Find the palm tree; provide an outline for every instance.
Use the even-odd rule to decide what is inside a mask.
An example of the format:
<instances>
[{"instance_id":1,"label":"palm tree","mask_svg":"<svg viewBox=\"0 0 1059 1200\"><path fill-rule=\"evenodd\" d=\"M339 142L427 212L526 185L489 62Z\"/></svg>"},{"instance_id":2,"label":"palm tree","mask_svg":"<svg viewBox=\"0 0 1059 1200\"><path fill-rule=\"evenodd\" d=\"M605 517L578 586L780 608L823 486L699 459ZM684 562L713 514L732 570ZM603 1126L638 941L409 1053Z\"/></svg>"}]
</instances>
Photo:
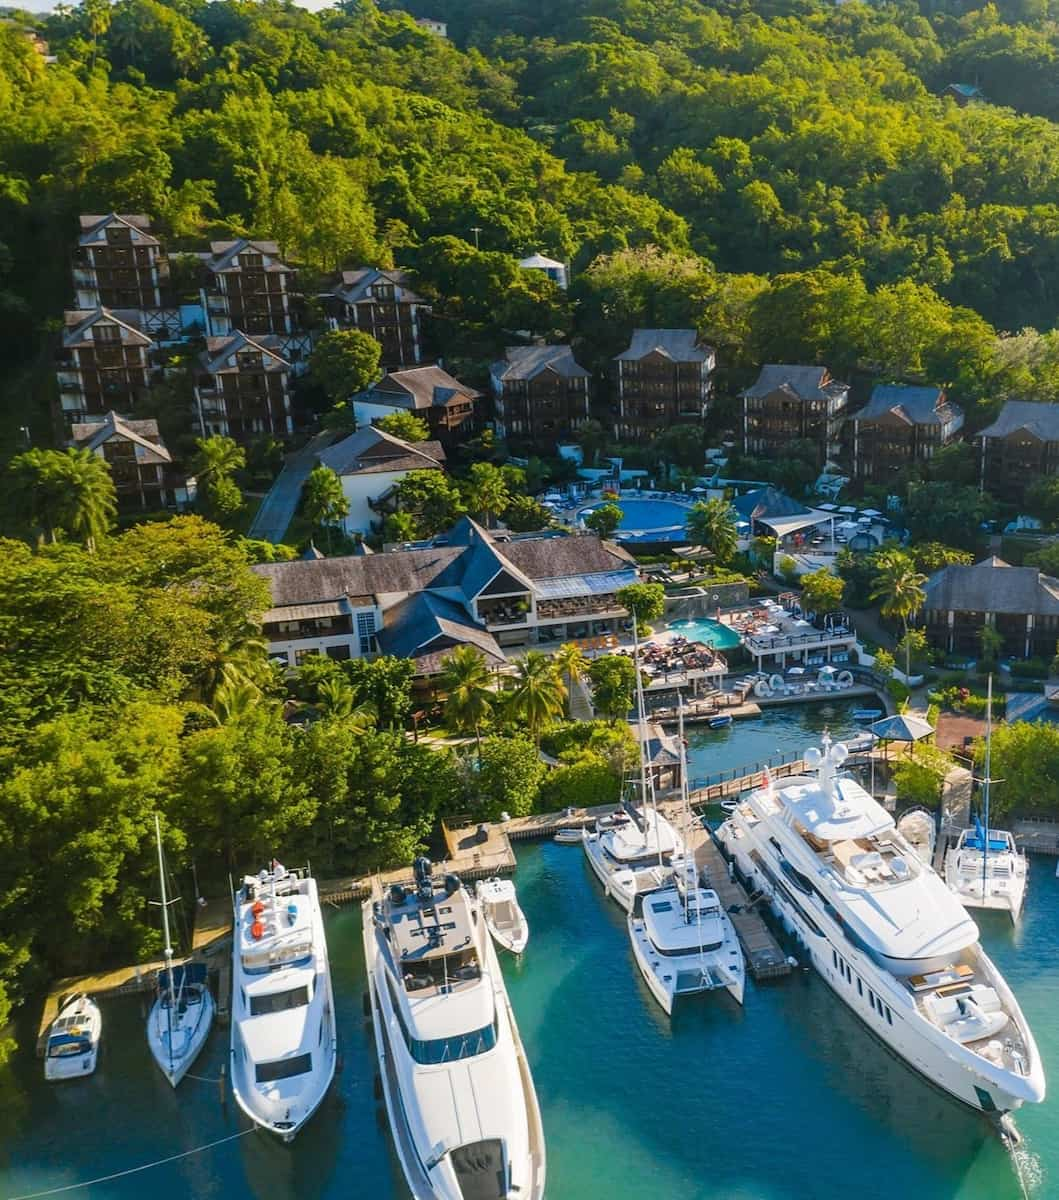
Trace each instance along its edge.
<instances>
[{"instance_id":1,"label":"palm tree","mask_svg":"<svg viewBox=\"0 0 1059 1200\"><path fill-rule=\"evenodd\" d=\"M83 542L90 551L95 549L96 542L110 530L117 512L117 503L115 487L106 461L85 447L66 451L62 468L64 488L59 521L73 537Z\"/></svg>"},{"instance_id":2,"label":"palm tree","mask_svg":"<svg viewBox=\"0 0 1059 1200\"><path fill-rule=\"evenodd\" d=\"M316 526L323 526L327 529L328 549L332 548L333 526L349 515L349 503L344 493L340 477L333 470L322 464L312 470L303 485L302 504L304 515Z\"/></svg>"},{"instance_id":3,"label":"palm tree","mask_svg":"<svg viewBox=\"0 0 1059 1200\"><path fill-rule=\"evenodd\" d=\"M197 453L192 465L192 472L200 482L229 477L246 465L245 451L231 438L223 435L213 435L206 438L196 439Z\"/></svg>"},{"instance_id":4,"label":"palm tree","mask_svg":"<svg viewBox=\"0 0 1059 1200\"><path fill-rule=\"evenodd\" d=\"M927 581L927 577L916 570L911 559L901 552L894 552L883 557L870 596L871 601L880 601L880 612L885 618L901 620L906 646L906 679L910 671L910 645L907 638L910 618L920 609L926 598L923 586Z\"/></svg>"},{"instance_id":5,"label":"palm tree","mask_svg":"<svg viewBox=\"0 0 1059 1200\"><path fill-rule=\"evenodd\" d=\"M573 642L563 643L552 659L561 676L565 676L568 700L575 684L587 675L589 663L580 646Z\"/></svg>"},{"instance_id":6,"label":"palm tree","mask_svg":"<svg viewBox=\"0 0 1059 1200\"><path fill-rule=\"evenodd\" d=\"M561 679L554 659L540 651L531 651L516 664L515 685L510 695L509 704L512 713L526 724L534 741L538 744L544 727L561 716L564 711L567 691Z\"/></svg>"},{"instance_id":7,"label":"palm tree","mask_svg":"<svg viewBox=\"0 0 1059 1200\"><path fill-rule=\"evenodd\" d=\"M315 706L322 716L341 720L343 724L349 724L357 733L368 733L375 725L378 716L375 707L369 702L356 703L354 690L344 677L339 676L322 680L317 687L317 701Z\"/></svg>"},{"instance_id":8,"label":"palm tree","mask_svg":"<svg viewBox=\"0 0 1059 1200\"><path fill-rule=\"evenodd\" d=\"M227 724L246 715L261 702L261 691L255 684L233 678L222 682L215 692L212 701L212 709L220 725Z\"/></svg>"},{"instance_id":9,"label":"palm tree","mask_svg":"<svg viewBox=\"0 0 1059 1200\"><path fill-rule=\"evenodd\" d=\"M473 645L459 645L444 659L437 686L447 697L444 712L446 726L454 733L463 734L473 731L480 750L481 727L491 719L496 698L489 669L483 654Z\"/></svg>"},{"instance_id":10,"label":"palm tree","mask_svg":"<svg viewBox=\"0 0 1059 1200\"><path fill-rule=\"evenodd\" d=\"M467 503L470 510L480 515L487 525L491 517L495 517L505 511L512 500L503 473L491 463L478 462L471 467L466 490Z\"/></svg>"},{"instance_id":11,"label":"palm tree","mask_svg":"<svg viewBox=\"0 0 1059 1200\"><path fill-rule=\"evenodd\" d=\"M210 703L222 687L243 684L255 687L260 695L262 685L268 678L267 642L256 625L246 622L217 644L198 677L196 691L205 702Z\"/></svg>"},{"instance_id":12,"label":"palm tree","mask_svg":"<svg viewBox=\"0 0 1059 1200\"><path fill-rule=\"evenodd\" d=\"M737 549L737 529L730 505L724 499L712 499L692 506L687 518L686 526L689 537L696 546L709 548L718 563L723 565L734 557Z\"/></svg>"}]
</instances>

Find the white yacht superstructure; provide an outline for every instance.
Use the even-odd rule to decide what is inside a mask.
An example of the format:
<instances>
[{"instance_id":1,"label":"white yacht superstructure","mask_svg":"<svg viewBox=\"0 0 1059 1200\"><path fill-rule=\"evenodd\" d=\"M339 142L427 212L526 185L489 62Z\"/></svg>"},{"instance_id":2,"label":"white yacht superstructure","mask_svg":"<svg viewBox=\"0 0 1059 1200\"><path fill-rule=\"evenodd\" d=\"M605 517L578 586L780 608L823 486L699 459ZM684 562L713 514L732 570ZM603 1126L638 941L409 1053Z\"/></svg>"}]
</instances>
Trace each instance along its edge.
<instances>
[{"instance_id":1,"label":"white yacht superstructure","mask_svg":"<svg viewBox=\"0 0 1059 1200\"><path fill-rule=\"evenodd\" d=\"M719 831L720 840L751 887L763 893L786 928L801 942L816 971L881 1040L923 1076L972 1108L995 1116L1044 1099L1045 1076L1034 1038L1011 990L979 944L977 927L942 881L896 830L892 818L855 780L838 774L846 752L825 736L822 750L808 750L806 760L817 773L768 783L745 800Z\"/></svg>"},{"instance_id":2,"label":"white yacht superstructure","mask_svg":"<svg viewBox=\"0 0 1059 1200\"><path fill-rule=\"evenodd\" d=\"M364 906L364 943L379 1070L395 1147L411 1193L419 1200L542 1200L545 1181L545 1146L536 1093L493 944L478 905L455 876L446 876L442 885L433 880L429 860L416 859L414 882L381 889Z\"/></svg>"},{"instance_id":3,"label":"white yacht superstructure","mask_svg":"<svg viewBox=\"0 0 1059 1200\"><path fill-rule=\"evenodd\" d=\"M966 907L1007 911L1013 921L1017 921L1023 908L1028 872L1026 855L1019 850L1011 832L977 827L964 830L955 845L946 852L944 866L946 884Z\"/></svg>"},{"instance_id":4,"label":"white yacht superstructure","mask_svg":"<svg viewBox=\"0 0 1059 1200\"><path fill-rule=\"evenodd\" d=\"M326 941L316 884L307 869L289 870L274 862L257 876L246 877L235 899L231 1026L230 1076L237 1103L253 1121L289 1142L319 1107L333 1079L336 1063L337 1035Z\"/></svg>"}]
</instances>

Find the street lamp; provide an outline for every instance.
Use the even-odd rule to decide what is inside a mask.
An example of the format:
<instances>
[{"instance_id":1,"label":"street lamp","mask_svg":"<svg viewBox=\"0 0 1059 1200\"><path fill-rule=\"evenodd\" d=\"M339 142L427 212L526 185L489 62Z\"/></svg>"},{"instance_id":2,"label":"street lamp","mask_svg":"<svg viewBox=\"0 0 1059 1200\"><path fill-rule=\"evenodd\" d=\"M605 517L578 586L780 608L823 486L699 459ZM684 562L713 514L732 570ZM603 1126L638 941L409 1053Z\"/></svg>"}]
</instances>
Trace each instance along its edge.
<instances>
[{"instance_id":1,"label":"street lamp","mask_svg":"<svg viewBox=\"0 0 1059 1200\"><path fill-rule=\"evenodd\" d=\"M471 227L470 231L474 234L476 252L480 249L479 242L479 236L482 231L482 227L474 226L476 227Z\"/></svg>"}]
</instances>

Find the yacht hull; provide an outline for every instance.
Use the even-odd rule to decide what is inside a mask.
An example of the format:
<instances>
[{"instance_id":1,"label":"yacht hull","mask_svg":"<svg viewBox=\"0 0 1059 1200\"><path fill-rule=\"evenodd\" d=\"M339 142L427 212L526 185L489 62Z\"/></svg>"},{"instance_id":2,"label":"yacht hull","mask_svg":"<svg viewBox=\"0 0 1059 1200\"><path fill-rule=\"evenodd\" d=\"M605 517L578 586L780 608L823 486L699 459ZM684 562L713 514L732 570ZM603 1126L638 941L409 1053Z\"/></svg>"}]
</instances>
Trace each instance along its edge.
<instances>
[{"instance_id":1,"label":"yacht hull","mask_svg":"<svg viewBox=\"0 0 1059 1200\"><path fill-rule=\"evenodd\" d=\"M658 954L651 942L642 919L630 914L628 918L629 937L635 960L648 989L667 1015L671 1015L678 998L723 989L740 1005L743 1001L745 974L734 976L717 963L713 974L703 971L700 956L696 953L685 956L663 957Z\"/></svg>"},{"instance_id":2,"label":"yacht hull","mask_svg":"<svg viewBox=\"0 0 1059 1200\"><path fill-rule=\"evenodd\" d=\"M799 902L763 875L749 855L762 849L727 822L718 831L719 840L745 879L751 877L767 898L773 914L786 930L803 948L804 955L835 994L862 1021L875 1036L915 1072L969 1108L993 1117L1044 1098L1043 1075L1021 1078L999 1069L993 1074L979 1066L976 1056L917 1015L910 994L891 977L887 979L843 936L842 931L817 909L813 909L812 926ZM995 972L985 954L981 954L982 969Z\"/></svg>"},{"instance_id":3,"label":"yacht hull","mask_svg":"<svg viewBox=\"0 0 1059 1200\"><path fill-rule=\"evenodd\" d=\"M945 872L946 883L950 890L960 901L965 909L1007 912L1013 922L1017 922L1021 915L1024 904L1026 885L1025 877L1013 879L1003 891L998 891L987 886L984 896L981 887L963 886L964 880L956 869L947 860Z\"/></svg>"},{"instance_id":4,"label":"yacht hull","mask_svg":"<svg viewBox=\"0 0 1059 1200\"><path fill-rule=\"evenodd\" d=\"M583 846L587 860L603 887L606 895L612 899L627 913L632 913L637 897L645 891L662 885L666 872L664 868L657 866L647 866L636 869L625 867L614 869L606 855L597 835L585 829L583 836Z\"/></svg>"}]
</instances>

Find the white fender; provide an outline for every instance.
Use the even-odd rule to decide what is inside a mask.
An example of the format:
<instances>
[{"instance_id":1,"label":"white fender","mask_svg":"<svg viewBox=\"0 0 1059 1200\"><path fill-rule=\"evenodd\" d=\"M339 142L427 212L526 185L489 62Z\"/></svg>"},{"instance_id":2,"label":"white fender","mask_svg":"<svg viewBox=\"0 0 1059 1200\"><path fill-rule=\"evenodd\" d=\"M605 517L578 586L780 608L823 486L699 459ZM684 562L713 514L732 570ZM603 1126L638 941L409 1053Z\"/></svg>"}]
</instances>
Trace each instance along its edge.
<instances>
[{"instance_id":1,"label":"white fender","mask_svg":"<svg viewBox=\"0 0 1059 1200\"><path fill-rule=\"evenodd\" d=\"M766 698L772 695L772 691L768 682L763 679L758 679L754 686L754 694L760 698Z\"/></svg>"},{"instance_id":2,"label":"white fender","mask_svg":"<svg viewBox=\"0 0 1059 1200\"><path fill-rule=\"evenodd\" d=\"M836 677L836 684L841 688L848 688L853 686L854 680L852 673L848 670L841 670Z\"/></svg>"},{"instance_id":3,"label":"white fender","mask_svg":"<svg viewBox=\"0 0 1059 1200\"><path fill-rule=\"evenodd\" d=\"M778 673L772 675L768 681L769 686L772 692L778 691L785 686L783 677Z\"/></svg>"}]
</instances>

